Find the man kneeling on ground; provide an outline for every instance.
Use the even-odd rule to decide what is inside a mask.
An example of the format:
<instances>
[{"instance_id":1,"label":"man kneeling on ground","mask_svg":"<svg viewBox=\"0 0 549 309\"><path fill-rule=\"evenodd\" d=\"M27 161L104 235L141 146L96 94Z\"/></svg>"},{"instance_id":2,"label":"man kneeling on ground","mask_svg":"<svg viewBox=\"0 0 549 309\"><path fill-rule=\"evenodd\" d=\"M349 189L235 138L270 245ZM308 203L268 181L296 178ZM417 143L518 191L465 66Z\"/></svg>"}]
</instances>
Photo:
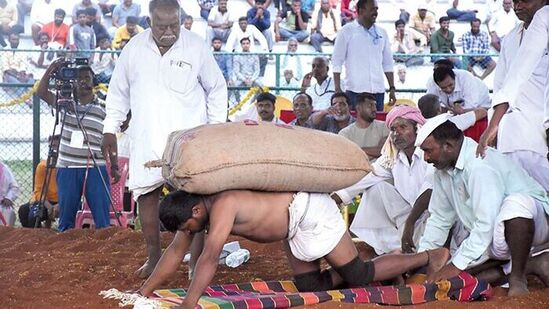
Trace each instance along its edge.
<instances>
[{"instance_id":1,"label":"man kneeling on ground","mask_svg":"<svg viewBox=\"0 0 549 309\"><path fill-rule=\"evenodd\" d=\"M353 287L366 286L369 282L391 279L405 272L427 265L428 274L435 272L444 266L449 257L448 249L442 248L416 254L387 255L365 262L360 259L337 206L328 194L321 194L301 192L297 193L287 192L280 193L239 190L234 190L206 196L177 191L167 196L160 205L160 219L167 230L177 233L174 239L163 255L151 276L140 289L141 295L148 296L166 279L176 271L192 241L194 234L204 230L208 232L202 252L198 259L193 278L182 308L194 308L205 289L210 283L216 271L219 256L227 239L230 234L244 237L253 241L266 243L278 241L282 241L294 276L296 287L301 291L320 291L333 289L342 285ZM325 258L333 269L320 271L320 258Z\"/></svg>"}]
</instances>

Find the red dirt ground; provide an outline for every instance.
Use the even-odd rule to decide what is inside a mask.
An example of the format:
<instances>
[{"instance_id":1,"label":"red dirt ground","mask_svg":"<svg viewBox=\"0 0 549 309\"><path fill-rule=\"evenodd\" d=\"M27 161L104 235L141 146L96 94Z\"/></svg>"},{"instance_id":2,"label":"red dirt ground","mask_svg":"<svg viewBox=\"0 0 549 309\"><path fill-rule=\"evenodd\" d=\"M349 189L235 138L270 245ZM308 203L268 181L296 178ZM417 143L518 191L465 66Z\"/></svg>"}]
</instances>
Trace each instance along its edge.
<instances>
[{"instance_id":1,"label":"red dirt ground","mask_svg":"<svg viewBox=\"0 0 549 309\"><path fill-rule=\"evenodd\" d=\"M104 299L98 295L99 291L114 288L121 290L137 289L143 282L132 274L145 260L144 247L141 233L132 230L113 228L101 230L73 230L60 234L50 230L0 227L0 308L117 308L117 301ZM236 270L220 266L212 283L228 283L247 282L255 280L280 280L292 278L280 243L264 245L240 239L240 246L251 251L251 260ZM476 308L549 308L549 288L543 289L538 280L531 280L532 292L527 297L513 298L498 296L489 301L470 303L465 306ZM186 267L182 266L178 272L162 287L188 287ZM310 308L376 308L378 305L356 305L331 302L314 306ZM464 304L448 301L443 302L433 302L417 307L422 308L463 308ZM165 232L162 236L164 248L171 241L172 235ZM372 251L362 244L359 248L363 256L368 256ZM497 294L505 296L505 290L497 288Z\"/></svg>"}]
</instances>

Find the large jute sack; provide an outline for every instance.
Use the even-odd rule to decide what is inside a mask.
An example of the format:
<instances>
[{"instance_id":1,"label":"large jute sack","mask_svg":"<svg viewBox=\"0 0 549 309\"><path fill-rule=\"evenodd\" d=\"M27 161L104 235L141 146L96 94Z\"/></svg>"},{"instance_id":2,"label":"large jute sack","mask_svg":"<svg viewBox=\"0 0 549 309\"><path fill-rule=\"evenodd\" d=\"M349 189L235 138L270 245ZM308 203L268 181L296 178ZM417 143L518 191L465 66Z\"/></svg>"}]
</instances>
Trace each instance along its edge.
<instances>
[{"instance_id":1,"label":"large jute sack","mask_svg":"<svg viewBox=\"0 0 549 309\"><path fill-rule=\"evenodd\" d=\"M367 157L359 147L345 138L334 134L298 127L261 122L247 121L240 122L206 125L183 131L177 131L170 134L163 156L162 162L156 162L156 166L161 165L163 177L175 188L194 193L209 194L231 189L247 189L265 191L289 191L330 192L344 188L356 183L371 170Z\"/></svg>"}]
</instances>

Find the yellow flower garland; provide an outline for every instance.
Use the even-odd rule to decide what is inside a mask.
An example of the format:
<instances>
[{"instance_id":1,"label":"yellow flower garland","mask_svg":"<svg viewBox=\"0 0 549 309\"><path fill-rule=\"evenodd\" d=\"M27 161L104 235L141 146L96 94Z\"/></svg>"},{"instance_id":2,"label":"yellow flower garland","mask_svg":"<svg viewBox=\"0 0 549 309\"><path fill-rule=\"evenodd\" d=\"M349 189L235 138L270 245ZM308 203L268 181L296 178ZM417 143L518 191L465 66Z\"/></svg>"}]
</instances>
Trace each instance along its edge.
<instances>
[{"instance_id":1,"label":"yellow flower garland","mask_svg":"<svg viewBox=\"0 0 549 309\"><path fill-rule=\"evenodd\" d=\"M19 97L11 100L10 102L0 104L0 108L5 108L21 104L23 104L32 97L32 96L36 91L38 87L39 81L37 81L30 90L29 90L25 93Z\"/></svg>"},{"instance_id":2,"label":"yellow flower garland","mask_svg":"<svg viewBox=\"0 0 549 309\"><path fill-rule=\"evenodd\" d=\"M239 103L229 110L228 115L231 116L240 110L245 103L255 94L259 91L266 92L270 91L268 87L264 86L265 87L254 87L250 88L250 89L246 95Z\"/></svg>"}]
</instances>

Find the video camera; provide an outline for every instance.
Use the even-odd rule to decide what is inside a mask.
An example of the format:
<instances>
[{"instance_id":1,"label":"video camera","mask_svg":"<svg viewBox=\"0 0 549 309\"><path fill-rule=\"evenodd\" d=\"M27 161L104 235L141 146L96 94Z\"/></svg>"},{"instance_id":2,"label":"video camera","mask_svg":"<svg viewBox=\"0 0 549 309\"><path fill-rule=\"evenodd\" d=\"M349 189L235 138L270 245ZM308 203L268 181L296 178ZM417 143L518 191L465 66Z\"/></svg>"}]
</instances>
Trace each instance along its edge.
<instances>
[{"instance_id":1,"label":"video camera","mask_svg":"<svg viewBox=\"0 0 549 309\"><path fill-rule=\"evenodd\" d=\"M57 70L54 75L54 78L60 81L66 81L64 82L75 81L78 77L78 71L77 67L82 66L88 66L88 58L75 58L73 59L69 59L64 63L62 67Z\"/></svg>"}]
</instances>

